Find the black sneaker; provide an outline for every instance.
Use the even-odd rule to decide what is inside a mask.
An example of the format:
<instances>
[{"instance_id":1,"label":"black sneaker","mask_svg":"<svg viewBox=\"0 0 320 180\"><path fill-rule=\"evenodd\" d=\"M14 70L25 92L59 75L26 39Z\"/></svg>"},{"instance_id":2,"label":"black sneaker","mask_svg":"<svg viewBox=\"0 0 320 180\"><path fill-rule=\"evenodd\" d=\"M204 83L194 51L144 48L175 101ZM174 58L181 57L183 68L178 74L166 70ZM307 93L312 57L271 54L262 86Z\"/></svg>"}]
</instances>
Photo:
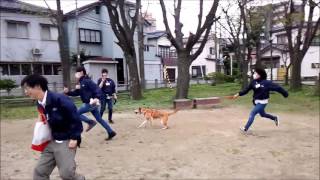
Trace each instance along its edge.
<instances>
[{"instance_id":1,"label":"black sneaker","mask_svg":"<svg viewBox=\"0 0 320 180\"><path fill-rule=\"evenodd\" d=\"M277 116L275 116L275 121L274 119L276 126L279 126L280 122L279 117Z\"/></svg>"},{"instance_id":2,"label":"black sneaker","mask_svg":"<svg viewBox=\"0 0 320 180\"><path fill-rule=\"evenodd\" d=\"M112 131L114 132L110 132L112 133L108 134L108 138L104 139L107 141L111 140L112 138L116 136L116 132Z\"/></svg>"},{"instance_id":3,"label":"black sneaker","mask_svg":"<svg viewBox=\"0 0 320 180\"><path fill-rule=\"evenodd\" d=\"M109 122L110 124L114 124L114 121L113 120L109 120Z\"/></svg>"},{"instance_id":4,"label":"black sneaker","mask_svg":"<svg viewBox=\"0 0 320 180\"><path fill-rule=\"evenodd\" d=\"M87 133L89 131L98 123L92 120L90 124L88 124L88 126L86 130Z\"/></svg>"},{"instance_id":5,"label":"black sneaker","mask_svg":"<svg viewBox=\"0 0 320 180\"><path fill-rule=\"evenodd\" d=\"M243 133L247 133L247 131L244 127L240 127L240 131Z\"/></svg>"}]
</instances>

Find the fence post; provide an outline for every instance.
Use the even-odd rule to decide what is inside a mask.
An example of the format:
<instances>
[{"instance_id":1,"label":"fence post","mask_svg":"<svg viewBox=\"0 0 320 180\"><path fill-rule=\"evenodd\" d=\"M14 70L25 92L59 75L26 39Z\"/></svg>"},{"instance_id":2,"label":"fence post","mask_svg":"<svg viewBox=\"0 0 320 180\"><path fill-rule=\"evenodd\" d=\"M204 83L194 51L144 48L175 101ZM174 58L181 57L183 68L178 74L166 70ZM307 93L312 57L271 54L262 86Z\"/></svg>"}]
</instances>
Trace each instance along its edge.
<instances>
[{"instance_id":1,"label":"fence post","mask_svg":"<svg viewBox=\"0 0 320 180\"><path fill-rule=\"evenodd\" d=\"M155 88L158 88L158 79L155 79Z\"/></svg>"}]
</instances>

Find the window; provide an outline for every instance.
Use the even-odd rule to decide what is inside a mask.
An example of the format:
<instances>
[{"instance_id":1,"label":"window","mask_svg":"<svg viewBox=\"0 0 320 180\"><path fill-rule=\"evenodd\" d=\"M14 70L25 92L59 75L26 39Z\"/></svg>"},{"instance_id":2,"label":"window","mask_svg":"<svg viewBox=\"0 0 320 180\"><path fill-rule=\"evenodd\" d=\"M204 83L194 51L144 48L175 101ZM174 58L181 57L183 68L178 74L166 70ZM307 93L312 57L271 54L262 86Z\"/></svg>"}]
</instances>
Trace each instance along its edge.
<instances>
[{"instance_id":1,"label":"window","mask_svg":"<svg viewBox=\"0 0 320 180\"><path fill-rule=\"evenodd\" d=\"M28 38L28 23L26 22L10 21L8 21L7 24L7 36L11 38Z\"/></svg>"},{"instance_id":2,"label":"window","mask_svg":"<svg viewBox=\"0 0 320 180\"><path fill-rule=\"evenodd\" d=\"M314 69L319 69L320 67L320 63L311 63L311 68Z\"/></svg>"},{"instance_id":3,"label":"window","mask_svg":"<svg viewBox=\"0 0 320 180\"><path fill-rule=\"evenodd\" d=\"M285 34L280 34L282 35L278 35L277 38L277 43L280 44L287 44L288 42L287 43L287 38Z\"/></svg>"},{"instance_id":4,"label":"window","mask_svg":"<svg viewBox=\"0 0 320 180\"><path fill-rule=\"evenodd\" d=\"M60 67L62 66L58 65L53 65L53 75L59 75L59 71L61 71Z\"/></svg>"},{"instance_id":5,"label":"window","mask_svg":"<svg viewBox=\"0 0 320 180\"><path fill-rule=\"evenodd\" d=\"M20 75L20 64L11 64L9 65L10 69L10 75Z\"/></svg>"},{"instance_id":6,"label":"window","mask_svg":"<svg viewBox=\"0 0 320 180\"><path fill-rule=\"evenodd\" d=\"M320 35L316 36L315 36L312 41L311 44L311 46L320 46Z\"/></svg>"},{"instance_id":7,"label":"window","mask_svg":"<svg viewBox=\"0 0 320 180\"><path fill-rule=\"evenodd\" d=\"M42 75L43 73L42 68L42 64L34 64L33 67L33 73L36 74Z\"/></svg>"},{"instance_id":8,"label":"window","mask_svg":"<svg viewBox=\"0 0 320 180\"><path fill-rule=\"evenodd\" d=\"M149 50L149 45L145 45L144 47L144 51L148 52Z\"/></svg>"},{"instance_id":9,"label":"window","mask_svg":"<svg viewBox=\"0 0 320 180\"><path fill-rule=\"evenodd\" d=\"M206 66L192 66L192 76L193 78L202 77L205 75L206 75Z\"/></svg>"},{"instance_id":10,"label":"window","mask_svg":"<svg viewBox=\"0 0 320 180\"><path fill-rule=\"evenodd\" d=\"M85 43L92 43L101 44L101 31L97 30L84 29L80 28L79 31L80 42Z\"/></svg>"},{"instance_id":11,"label":"window","mask_svg":"<svg viewBox=\"0 0 320 180\"><path fill-rule=\"evenodd\" d=\"M52 75L52 65L50 64L45 64L44 67L44 75Z\"/></svg>"},{"instance_id":12,"label":"window","mask_svg":"<svg viewBox=\"0 0 320 180\"><path fill-rule=\"evenodd\" d=\"M2 71L2 74L0 73L2 75L9 75L9 69L7 64L0 64L0 71Z\"/></svg>"},{"instance_id":13,"label":"window","mask_svg":"<svg viewBox=\"0 0 320 180\"><path fill-rule=\"evenodd\" d=\"M27 75L31 74L31 64L23 64L21 65L22 75Z\"/></svg>"},{"instance_id":14,"label":"window","mask_svg":"<svg viewBox=\"0 0 320 180\"><path fill-rule=\"evenodd\" d=\"M57 40L58 38L58 29L55 27L51 25L41 25L41 39L44 40Z\"/></svg>"},{"instance_id":15,"label":"window","mask_svg":"<svg viewBox=\"0 0 320 180\"><path fill-rule=\"evenodd\" d=\"M215 54L214 49L214 47L210 47L209 49L209 53L212 55Z\"/></svg>"},{"instance_id":16,"label":"window","mask_svg":"<svg viewBox=\"0 0 320 180\"><path fill-rule=\"evenodd\" d=\"M95 12L96 14L100 14L100 6L96 6L95 8Z\"/></svg>"},{"instance_id":17,"label":"window","mask_svg":"<svg viewBox=\"0 0 320 180\"><path fill-rule=\"evenodd\" d=\"M168 46L163 46L159 45L159 52L158 52L161 57L169 57L170 51L170 47Z\"/></svg>"}]
</instances>

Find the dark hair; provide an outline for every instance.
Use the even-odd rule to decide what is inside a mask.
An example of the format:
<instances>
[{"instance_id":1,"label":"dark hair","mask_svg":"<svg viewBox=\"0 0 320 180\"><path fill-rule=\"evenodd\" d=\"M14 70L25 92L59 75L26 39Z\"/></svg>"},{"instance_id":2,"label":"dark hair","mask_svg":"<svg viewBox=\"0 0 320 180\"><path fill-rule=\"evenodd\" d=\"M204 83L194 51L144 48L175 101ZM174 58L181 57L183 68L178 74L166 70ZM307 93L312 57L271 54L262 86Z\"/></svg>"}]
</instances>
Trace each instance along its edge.
<instances>
[{"instance_id":1,"label":"dark hair","mask_svg":"<svg viewBox=\"0 0 320 180\"><path fill-rule=\"evenodd\" d=\"M36 86L40 86L43 91L49 90L48 89L48 82L46 78L38 74L30 74L32 75L27 75L21 82L21 86L24 86L25 85L30 87L33 88Z\"/></svg>"},{"instance_id":2,"label":"dark hair","mask_svg":"<svg viewBox=\"0 0 320 180\"><path fill-rule=\"evenodd\" d=\"M84 75L87 75L86 69L82 66L76 68L76 72L81 72L82 71Z\"/></svg>"},{"instance_id":3,"label":"dark hair","mask_svg":"<svg viewBox=\"0 0 320 180\"><path fill-rule=\"evenodd\" d=\"M102 69L101 71L102 75L103 73L107 73L108 75L108 70L106 69Z\"/></svg>"},{"instance_id":4,"label":"dark hair","mask_svg":"<svg viewBox=\"0 0 320 180\"><path fill-rule=\"evenodd\" d=\"M255 72L260 75L260 79L265 80L267 79L267 74L265 70L260 68L257 68L256 67Z\"/></svg>"}]
</instances>

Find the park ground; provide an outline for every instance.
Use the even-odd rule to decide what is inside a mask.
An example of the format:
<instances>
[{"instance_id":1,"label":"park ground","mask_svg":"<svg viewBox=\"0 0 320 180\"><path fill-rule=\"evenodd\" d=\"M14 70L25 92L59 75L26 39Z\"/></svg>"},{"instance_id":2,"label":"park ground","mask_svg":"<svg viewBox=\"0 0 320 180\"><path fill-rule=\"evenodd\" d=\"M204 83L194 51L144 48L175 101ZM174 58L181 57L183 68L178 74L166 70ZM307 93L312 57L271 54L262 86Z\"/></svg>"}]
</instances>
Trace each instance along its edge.
<instances>
[{"instance_id":1,"label":"park ground","mask_svg":"<svg viewBox=\"0 0 320 180\"><path fill-rule=\"evenodd\" d=\"M134 114L133 110L139 106L149 106L172 112L170 100L174 93L170 89L154 90L145 92L146 99L139 101L130 101L123 95L116 106L114 117L115 123L113 127L118 133L115 139L109 142L104 141L106 135L101 126L97 126L88 133L83 133L83 142L80 149L78 149L76 158L78 172L83 174L89 179L319 179L319 96L312 96L312 92L308 87L300 92L290 92L289 98L285 99L276 94L272 94L267 112L280 116L281 122L280 126L276 127L273 121L257 117L249 133L245 135L239 131L239 127L245 124L250 110L250 95L235 101L226 101L216 106L190 110L181 110L170 117L168 130L161 130L160 122L154 122L152 127L137 129L142 120L141 116ZM2 107L1 124L1 179L31 179L33 169L38 159L40 154L31 150L30 146L36 114L31 107L21 107L20 116L10 113L18 107ZM230 95L240 88L236 85L230 84L214 86L193 86L190 91L190 97L200 97ZM52 179L59 179L57 168L52 175Z\"/></svg>"}]
</instances>

